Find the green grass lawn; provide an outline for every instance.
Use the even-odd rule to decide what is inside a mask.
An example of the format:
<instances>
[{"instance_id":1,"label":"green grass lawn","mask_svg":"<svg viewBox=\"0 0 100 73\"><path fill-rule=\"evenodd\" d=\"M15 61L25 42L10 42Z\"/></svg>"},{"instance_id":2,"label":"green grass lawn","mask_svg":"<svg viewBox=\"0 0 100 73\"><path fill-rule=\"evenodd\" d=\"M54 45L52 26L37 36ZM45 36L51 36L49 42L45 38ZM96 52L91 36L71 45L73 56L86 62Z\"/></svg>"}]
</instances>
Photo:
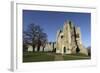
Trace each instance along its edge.
<instances>
[{"instance_id":1,"label":"green grass lawn","mask_svg":"<svg viewBox=\"0 0 100 73\"><path fill-rule=\"evenodd\" d=\"M53 61L54 59L54 55L50 55L46 52L25 52L27 53L23 53L23 62L34 62L47 61Z\"/></svg>"},{"instance_id":2,"label":"green grass lawn","mask_svg":"<svg viewBox=\"0 0 100 73\"><path fill-rule=\"evenodd\" d=\"M84 59L85 60L86 59L90 59L90 57L82 54L74 54L68 55L64 55L54 53L50 52L24 52L23 55L23 62L35 62L48 61L55 61L55 54L57 58L57 55L59 58L59 55L60 55L61 58L62 56L63 60L82 60Z\"/></svg>"},{"instance_id":3,"label":"green grass lawn","mask_svg":"<svg viewBox=\"0 0 100 73\"><path fill-rule=\"evenodd\" d=\"M63 56L64 60L83 60L84 58L84 60L88 59L92 59L90 57L83 54L73 54L71 55L65 55Z\"/></svg>"}]
</instances>

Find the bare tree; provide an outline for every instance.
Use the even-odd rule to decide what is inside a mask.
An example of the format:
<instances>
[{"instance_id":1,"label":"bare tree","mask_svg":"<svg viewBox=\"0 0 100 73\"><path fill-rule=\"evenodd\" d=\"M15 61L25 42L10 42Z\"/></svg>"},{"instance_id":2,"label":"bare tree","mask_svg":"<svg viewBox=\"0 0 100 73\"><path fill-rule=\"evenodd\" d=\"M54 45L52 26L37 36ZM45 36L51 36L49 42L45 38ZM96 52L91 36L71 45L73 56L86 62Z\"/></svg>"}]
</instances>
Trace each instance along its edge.
<instances>
[{"instance_id":1,"label":"bare tree","mask_svg":"<svg viewBox=\"0 0 100 73\"><path fill-rule=\"evenodd\" d=\"M41 40L42 44L41 44L43 48L42 52L43 50L44 52L45 45L46 47L47 39L47 34L45 33L43 33L41 37Z\"/></svg>"},{"instance_id":2,"label":"bare tree","mask_svg":"<svg viewBox=\"0 0 100 73\"><path fill-rule=\"evenodd\" d=\"M27 40L26 38L27 42L31 44L33 48L33 53L35 51L35 47L37 47L37 51L40 51L40 46L44 46L42 44L46 43L43 41L47 41L47 37L46 33L44 33L42 28L38 25L32 24L30 24L24 32L25 35L23 36L27 38Z\"/></svg>"},{"instance_id":3,"label":"bare tree","mask_svg":"<svg viewBox=\"0 0 100 73\"><path fill-rule=\"evenodd\" d=\"M47 34L43 32L43 28L42 30L38 24L36 27L36 31L37 43L37 51L40 51L40 47L41 45L44 49L47 39Z\"/></svg>"}]
</instances>

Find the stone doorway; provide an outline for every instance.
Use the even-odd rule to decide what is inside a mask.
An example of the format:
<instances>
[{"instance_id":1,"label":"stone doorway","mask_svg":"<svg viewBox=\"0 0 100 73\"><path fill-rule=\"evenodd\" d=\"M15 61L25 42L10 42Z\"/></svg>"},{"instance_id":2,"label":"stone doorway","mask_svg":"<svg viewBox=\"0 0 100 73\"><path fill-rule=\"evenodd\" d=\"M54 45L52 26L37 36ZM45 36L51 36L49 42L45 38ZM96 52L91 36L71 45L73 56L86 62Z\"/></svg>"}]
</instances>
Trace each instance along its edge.
<instances>
[{"instance_id":1,"label":"stone doorway","mask_svg":"<svg viewBox=\"0 0 100 73\"><path fill-rule=\"evenodd\" d=\"M63 52L65 55L66 51L66 47L63 48Z\"/></svg>"}]
</instances>

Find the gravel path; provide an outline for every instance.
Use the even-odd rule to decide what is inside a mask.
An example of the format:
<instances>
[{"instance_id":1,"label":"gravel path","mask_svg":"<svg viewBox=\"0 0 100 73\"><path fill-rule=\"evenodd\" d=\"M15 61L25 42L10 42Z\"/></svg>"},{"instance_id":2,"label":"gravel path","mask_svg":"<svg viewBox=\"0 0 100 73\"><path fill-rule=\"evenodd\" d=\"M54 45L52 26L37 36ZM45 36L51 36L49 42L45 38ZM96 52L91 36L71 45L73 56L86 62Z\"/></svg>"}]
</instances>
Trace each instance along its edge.
<instances>
[{"instance_id":1,"label":"gravel path","mask_svg":"<svg viewBox=\"0 0 100 73\"><path fill-rule=\"evenodd\" d=\"M55 55L55 61L59 61L63 60L63 56L61 55Z\"/></svg>"}]
</instances>

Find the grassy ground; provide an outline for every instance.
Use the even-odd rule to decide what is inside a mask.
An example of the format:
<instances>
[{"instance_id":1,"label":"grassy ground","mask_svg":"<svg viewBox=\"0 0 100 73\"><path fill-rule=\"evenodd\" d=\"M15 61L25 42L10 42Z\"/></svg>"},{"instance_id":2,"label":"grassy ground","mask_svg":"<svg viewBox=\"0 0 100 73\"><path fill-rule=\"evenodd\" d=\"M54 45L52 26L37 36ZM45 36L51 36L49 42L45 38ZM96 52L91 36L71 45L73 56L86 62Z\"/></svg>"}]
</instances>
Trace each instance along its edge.
<instances>
[{"instance_id":1,"label":"grassy ground","mask_svg":"<svg viewBox=\"0 0 100 73\"><path fill-rule=\"evenodd\" d=\"M63 55L50 52L25 52L27 53L23 53L23 62L35 62L48 61L55 61L68 60L77 60L90 59L90 57L82 54L77 54L67 55Z\"/></svg>"},{"instance_id":2,"label":"grassy ground","mask_svg":"<svg viewBox=\"0 0 100 73\"><path fill-rule=\"evenodd\" d=\"M50 55L46 53L42 52L33 52L35 53L31 52L25 52L27 53L23 53L23 62L33 62L46 61L53 61L54 59L54 55Z\"/></svg>"},{"instance_id":3,"label":"grassy ground","mask_svg":"<svg viewBox=\"0 0 100 73\"><path fill-rule=\"evenodd\" d=\"M84 59L90 59L90 57L82 54L75 54L73 55L65 55L63 56L64 60L84 60L82 59L86 60Z\"/></svg>"}]
</instances>

